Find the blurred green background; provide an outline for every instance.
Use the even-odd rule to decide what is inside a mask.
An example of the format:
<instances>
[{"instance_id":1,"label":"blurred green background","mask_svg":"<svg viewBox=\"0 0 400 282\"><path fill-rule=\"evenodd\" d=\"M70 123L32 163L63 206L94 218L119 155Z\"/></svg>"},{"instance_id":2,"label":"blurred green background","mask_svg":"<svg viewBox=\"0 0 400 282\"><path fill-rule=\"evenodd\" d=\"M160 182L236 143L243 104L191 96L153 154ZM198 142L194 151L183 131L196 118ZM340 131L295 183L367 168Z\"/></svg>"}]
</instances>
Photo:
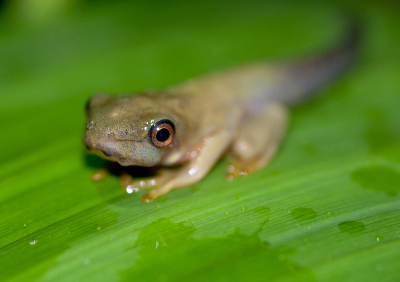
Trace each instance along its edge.
<instances>
[{"instance_id":1,"label":"blurred green background","mask_svg":"<svg viewBox=\"0 0 400 282\"><path fill-rule=\"evenodd\" d=\"M395 281L400 279L400 129L400 53L400 7L397 1L255 1L72 1L19 0L0 2L0 119L1 123L0 188L0 281L123 281L127 280L152 281L200 280L223 281ZM358 60L349 73L321 96L292 110L292 121L288 135L279 153L269 166L253 175L228 182L223 178L227 161L223 158L206 178L197 184L173 191L147 205L138 200L141 193L128 195L119 188L117 177L112 176L97 184L90 180L91 173L106 163L86 154L81 140L85 124L84 103L95 92L126 93L151 88L160 89L215 70L258 60L285 60L315 53L339 41L345 30L347 14L354 14L360 21L363 31Z\"/></svg>"}]
</instances>

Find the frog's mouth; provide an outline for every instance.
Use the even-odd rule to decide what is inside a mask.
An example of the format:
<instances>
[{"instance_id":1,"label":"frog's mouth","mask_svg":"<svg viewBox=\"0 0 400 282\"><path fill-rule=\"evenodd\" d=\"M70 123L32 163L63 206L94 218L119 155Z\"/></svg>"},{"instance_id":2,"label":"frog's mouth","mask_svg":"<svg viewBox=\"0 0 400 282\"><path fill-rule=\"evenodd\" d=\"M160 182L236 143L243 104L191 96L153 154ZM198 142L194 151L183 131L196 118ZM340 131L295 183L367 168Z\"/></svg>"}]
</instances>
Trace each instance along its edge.
<instances>
[{"instance_id":1,"label":"frog's mouth","mask_svg":"<svg viewBox=\"0 0 400 282\"><path fill-rule=\"evenodd\" d=\"M117 162L121 165L124 166L128 166L132 165L132 162L127 159L126 158L112 155L103 150L98 149L86 144L85 145L87 153L92 154L94 154L100 157L109 161Z\"/></svg>"},{"instance_id":2,"label":"frog's mouth","mask_svg":"<svg viewBox=\"0 0 400 282\"><path fill-rule=\"evenodd\" d=\"M118 163L122 166L126 166L137 165L143 166L144 165L138 164L132 164L132 161L130 161L126 158L110 155L108 155L108 153L102 150L94 148L88 145L85 145L86 147L87 152L90 154L94 154L100 157L109 161L117 162Z\"/></svg>"},{"instance_id":3,"label":"frog's mouth","mask_svg":"<svg viewBox=\"0 0 400 282\"><path fill-rule=\"evenodd\" d=\"M116 161L113 156L105 151L98 149L92 147L86 144L85 147L86 147L86 151L91 154L95 154L102 158L112 161Z\"/></svg>"}]
</instances>

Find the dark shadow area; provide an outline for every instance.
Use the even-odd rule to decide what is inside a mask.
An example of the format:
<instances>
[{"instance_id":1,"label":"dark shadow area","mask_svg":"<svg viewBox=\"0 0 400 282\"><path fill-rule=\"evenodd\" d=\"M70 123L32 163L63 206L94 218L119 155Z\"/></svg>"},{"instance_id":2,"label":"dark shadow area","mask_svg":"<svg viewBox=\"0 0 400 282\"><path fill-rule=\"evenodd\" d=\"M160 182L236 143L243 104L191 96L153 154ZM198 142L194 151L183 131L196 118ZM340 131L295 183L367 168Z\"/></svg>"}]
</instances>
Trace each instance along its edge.
<instances>
[{"instance_id":1,"label":"dark shadow area","mask_svg":"<svg viewBox=\"0 0 400 282\"><path fill-rule=\"evenodd\" d=\"M130 166L122 166L118 163L105 160L95 155L88 154L84 151L84 160L86 164L90 167L94 169L105 169L111 174L116 176L120 176L125 173L126 173L135 178L141 178L153 176L157 174L159 167L152 167Z\"/></svg>"},{"instance_id":2,"label":"dark shadow area","mask_svg":"<svg viewBox=\"0 0 400 282\"><path fill-rule=\"evenodd\" d=\"M3 0L0 0L0 17L3 12L5 7L5 2L7 1Z\"/></svg>"}]
</instances>

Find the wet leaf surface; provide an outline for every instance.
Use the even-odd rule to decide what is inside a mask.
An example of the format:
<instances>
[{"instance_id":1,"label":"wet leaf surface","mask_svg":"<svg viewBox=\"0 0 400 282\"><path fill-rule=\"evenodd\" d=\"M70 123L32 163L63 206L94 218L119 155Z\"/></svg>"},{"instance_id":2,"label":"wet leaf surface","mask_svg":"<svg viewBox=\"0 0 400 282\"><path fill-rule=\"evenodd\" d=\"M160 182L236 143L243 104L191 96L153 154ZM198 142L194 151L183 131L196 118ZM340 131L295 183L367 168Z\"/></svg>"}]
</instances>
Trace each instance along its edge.
<instances>
[{"instance_id":1,"label":"wet leaf surface","mask_svg":"<svg viewBox=\"0 0 400 282\"><path fill-rule=\"evenodd\" d=\"M400 41L400 7L394 2L343 2L340 9L334 1L312 1L307 3L250 1L245 2L126 1L63 1L61 7L35 6L34 10L4 3L0 15L0 118L2 122L0 166L0 274L3 281L130 281L134 279L141 281L209 280L214 281L250 280L305 281L393 281L399 279L400 219L399 177L400 135L400 58L397 54ZM223 179L227 160L223 158L205 179L195 185L172 191L151 204L143 204L139 198L142 192L127 194L119 188L117 176L113 175L99 182L90 181L92 173L107 164L98 158L86 155L82 140L85 121L84 106L88 98L95 92L135 92L150 88L163 88L212 71L251 61L288 59L315 52L337 42L344 30L343 7L348 7L360 15L363 34L359 56L354 67L335 85L323 91L324 95L293 109L291 125L286 139L277 156L269 166L255 174L232 181Z\"/></svg>"}]
</instances>

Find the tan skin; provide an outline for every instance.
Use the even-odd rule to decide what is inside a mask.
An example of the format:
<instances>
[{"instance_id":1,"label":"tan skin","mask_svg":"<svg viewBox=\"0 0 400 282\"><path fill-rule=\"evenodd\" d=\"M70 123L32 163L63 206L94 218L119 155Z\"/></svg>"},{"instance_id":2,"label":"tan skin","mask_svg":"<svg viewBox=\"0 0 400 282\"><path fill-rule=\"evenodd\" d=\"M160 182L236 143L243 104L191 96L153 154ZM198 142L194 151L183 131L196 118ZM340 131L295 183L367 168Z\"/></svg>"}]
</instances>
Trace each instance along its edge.
<instances>
[{"instance_id":1,"label":"tan skin","mask_svg":"<svg viewBox=\"0 0 400 282\"><path fill-rule=\"evenodd\" d=\"M160 167L157 176L134 181L129 175L125 174L121 176L121 185L132 190L156 187L141 197L144 202L149 202L173 189L196 183L205 176L221 156L228 152L233 153L234 161L228 167L227 178L231 179L241 175L246 175L262 168L269 162L277 150L286 130L288 119L288 106L305 100L321 87L331 82L346 69L354 54L354 36L352 35L340 46L314 58L288 63L274 65L266 64L257 64L240 67L187 82L161 91L145 92L134 95L119 95L95 94L89 102L87 110L88 122L84 139L88 151L108 160L127 166ZM94 175L93 179L101 179L105 174L104 170ZM171 166L180 168L171 170Z\"/></svg>"}]
</instances>

